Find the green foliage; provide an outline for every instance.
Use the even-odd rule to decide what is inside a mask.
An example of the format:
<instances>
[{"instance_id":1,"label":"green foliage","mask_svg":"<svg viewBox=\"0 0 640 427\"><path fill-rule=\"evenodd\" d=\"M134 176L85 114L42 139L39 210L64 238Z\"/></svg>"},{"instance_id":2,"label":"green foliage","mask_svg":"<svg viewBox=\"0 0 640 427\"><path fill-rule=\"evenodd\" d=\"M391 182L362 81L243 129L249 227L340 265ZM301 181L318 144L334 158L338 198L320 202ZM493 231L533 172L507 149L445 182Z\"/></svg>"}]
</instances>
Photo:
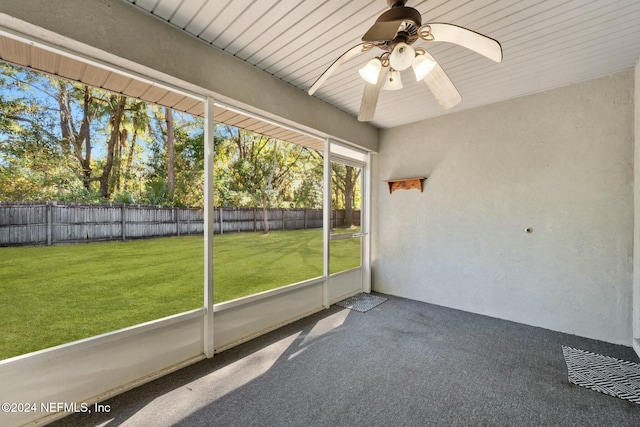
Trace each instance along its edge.
<instances>
[{"instance_id":1,"label":"green foliage","mask_svg":"<svg viewBox=\"0 0 640 427\"><path fill-rule=\"evenodd\" d=\"M135 198L133 194L129 192L122 192L114 195L113 201L116 203L121 204L134 204L136 203Z\"/></svg>"},{"instance_id":2,"label":"green foliage","mask_svg":"<svg viewBox=\"0 0 640 427\"><path fill-rule=\"evenodd\" d=\"M119 109L123 97L116 94L6 64L0 62L0 199L4 201L51 200L87 202L107 202L130 198L142 201L149 199L152 203L201 207L203 203L204 181L204 152L203 119L180 113L175 115L176 151L176 189L170 198L159 190L157 181L166 180L166 150L163 129L164 116L162 109L131 98L126 99L123 109ZM93 197L98 190L102 196L101 201Z\"/></svg>"},{"instance_id":3,"label":"green foliage","mask_svg":"<svg viewBox=\"0 0 640 427\"><path fill-rule=\"evenodd\" d=\"M48 112L48 107L34 98L31 94L41 89L39 82L40 76L36 73L28 71L19 71L16 67L0 64L0 124L0 201L30 201L56 198L60 191L73 177L75 171L69 159L61 149L56 136L52 132L55 122Z\"/></svg>"},{"instance_id":4,"label":"green foliage","mask_svg":"<svg viewBox=\"0 0 640 427\"><path fill-rule=\"evenodd\" d=\"M158 178L152 180L147 183L145 202L154 205L161 205L165 203L167 196L167 188L166 181Z\"/></svg>"},{"instance_id":5,"label":"green foliage","mask_svg":"<svg viewBox=\"0 0 640 427\"><path fill-rule=\"evenodd\" d=\"M87 190L85 187L77 186L59 195L55 200L59 201L68 202L89 203L94 204L105 203L107 202L98 191L94 190Z\"/></svg>"},{"instance_id":6,"label":"green foliage","mask_svg":"<svg viewBox=\"0 0 640 427\"><path fill-rule=\"evenodd\" d=\"M215 204L219 206L262 207L291 207L320 208L322 201L322 156L316 151L297 145L223 125L217 125L216 134L220 140L215 153Z\"/></svg>"},{"instance_id":7,"label":"green foliage","mask_svg":"<svg viewBox=\"0 0 640 427\"><path fill-rule=\"evenodd\" d=\"M344 209L349 202L354 209L359 209L361 204L361 182L360 169L351 166L347 166L343 164L334 162L332 165L332 186L333 190L332 199L332 206L336 209ZM349 197L350 202L346 201Z\"/></svg>"},{"instance_id":8,"label":"green foliage","mask_svg":"<svg viewBox=\"0 0 640 427\"><path fill-rule=\"evenodd\" d=\"M167 156L168 133L165 108L128 98L123 106L121 95L28 70L0 62L0 201L36 201L51 200L85 202L132 202L197 207L204 207L204 119L173 111L174 156ZM214 206L320 208L322 203L322 155L314 150L217 123L214 138ZM173 181L168 175L168 170L173 170Z\"/></svg>"},{"instance_id":9,"label":"green foliage","mask_svg":"<svg viewBox=\"0 0 640 427\"><path fill-rule=\"evenodd\" d=\"M323 189L323 158L321 154L312 150L304 150L302 158L304 163L300 166L301 170L301 175L294 180L295 184L289 187L290 192L286 196L285 200L290 202L290 207L301 208L313 208L317 209L322 207Z\"/></svg>"}]
</instances>

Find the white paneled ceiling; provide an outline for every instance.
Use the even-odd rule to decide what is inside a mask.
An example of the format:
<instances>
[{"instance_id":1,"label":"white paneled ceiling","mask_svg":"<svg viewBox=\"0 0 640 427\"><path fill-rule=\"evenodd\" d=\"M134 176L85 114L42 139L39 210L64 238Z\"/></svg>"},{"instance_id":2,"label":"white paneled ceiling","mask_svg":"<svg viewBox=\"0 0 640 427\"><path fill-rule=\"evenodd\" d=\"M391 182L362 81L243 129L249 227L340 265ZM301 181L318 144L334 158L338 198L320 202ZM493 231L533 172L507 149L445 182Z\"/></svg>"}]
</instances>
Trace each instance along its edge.
<instances>
[{"instance_id":1,"label":"white paneled ceiling","mask_svg":"<svg viewBox=\"0 0 640 427\"><path fill-rule=\"evenodd\" d=\"M450 110L442 110L423 82L414 82L409 69L402 74L404 89L397 91L382 91L373 124L379 127L387 128L570 84L632 68L640 56L640 0L408 0L407 5L421 11L423 23L446 22L466 27L501 41L505 61L496 63L464 48L452 44L417 42L415 46L426 47L442 66L462 95L462 103ZM261 69L306 92L327 67L346 50L360 42L361 37L388 6L384 0L123 0ZM372 49L343 64L313 95L355 116L358 112L364 84L357 70L376 54Z\"/></svg>"}]
</instances>

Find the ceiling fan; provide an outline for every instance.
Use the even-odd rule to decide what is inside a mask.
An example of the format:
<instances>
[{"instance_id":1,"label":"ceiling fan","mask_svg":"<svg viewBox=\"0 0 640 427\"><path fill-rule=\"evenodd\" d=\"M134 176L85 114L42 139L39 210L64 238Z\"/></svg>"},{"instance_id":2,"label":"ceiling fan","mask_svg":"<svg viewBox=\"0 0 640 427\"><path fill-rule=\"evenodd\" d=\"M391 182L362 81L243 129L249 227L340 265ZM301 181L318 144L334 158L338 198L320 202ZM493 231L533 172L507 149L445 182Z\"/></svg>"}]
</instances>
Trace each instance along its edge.
<instances>
[{"instance_id":1,"label":"ceiling fan","mask_svg":"<svg viewBox=\"0 0 640 427\"><path fill-rule=\"evenodd\" d=\"M467 48L496 62L502 62L502 48L498 41L463 27L445 23L428 23L423 25L421 14L416 9L405 6L406 0L386 0L390 9L379 16L374 24L364 35L361 43L351 48L333 62L314 83L308 92L311 96L340 65L357 55L373 48L382 49L382 53L369 61L359 72L361 76L366 82L358 117L359 121L369 121L373 119L380 90L396 90L402 88L400 72L412 66L417 80L423 80L443 109L447 109L457 105L462 99L460 94L439 64L425 49L411 46L418 40L429 42L440 41L453 43Z\"/></svg>"}]
</instances>

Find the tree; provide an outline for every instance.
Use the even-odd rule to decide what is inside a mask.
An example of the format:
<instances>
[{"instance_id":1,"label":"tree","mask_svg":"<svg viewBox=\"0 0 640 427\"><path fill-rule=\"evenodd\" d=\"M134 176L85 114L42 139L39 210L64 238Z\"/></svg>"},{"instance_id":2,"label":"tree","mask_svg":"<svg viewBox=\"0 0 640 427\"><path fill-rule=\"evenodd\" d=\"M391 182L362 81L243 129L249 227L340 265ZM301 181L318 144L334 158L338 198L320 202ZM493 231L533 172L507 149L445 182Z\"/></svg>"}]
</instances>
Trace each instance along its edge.
<instances>
[{"instance_id":1,"label":"tree","mask_svg":"<svg viewBox=\"0 0 640 427\"><path fill-rule=\"evenodd\" d=\"M0 136L0 201L24 201L55 198L63 186L70 185L74 177L73 169L58 143L58 136L53 132L55 122L50 113L50 106L38 101L33 94L45 90L41 83L42 78L39 74L6 64L0 63Z\"/></svg>"},{"instance_id":2,"label":"tree","mask_svg":"<svg viewBox=\"0 0 640 427\"><path fill-rule=\"evenodd\" d=\"M165 114L166 132L167 167L167 191L170 199L171 197L172 199L175 188L175 143L174 122L171 108L165 107L164 110Z\"/></svg>"},{"instance_id":3,"label":"tree","mask_svg":"<svg viewBox=\"0 0 640 427\"><path fill-rule=\"evenodd\" d=\"M204 197L204 122L202 118L154 106L150 109L152 119L149 126L150 139L147 177L147 194L153 194L155 202L159 200L158 190L162 189L162 203L183 206L203 207ZM154 186L149 186L152 181Z\"/></svg>"},{"instance_id":4,"label":"tree","mask_svg":"<svg viewBox=\"0 0 640 427\"><path fill-rule=\"evenodd\" d=\"M162 107L147 104L132 98L35 72L0 62L0 187L2 200L134 201L151 201L181 205L202 206L204 174L203 120Z\"/></svg>"},{"instance_id":5,"label":"tree","mask_svg":"<svg viewBox=\"0 0 640 427\"><path fill-rule=\"evenodd\" d=\"M310 149L304 149L298 161L298 166L296 169L296 174L293 178L290 186L286 187L291 190L285 197L285 201L292 207L314 209L318 209L322 208L323 194L323 186L324 164L323 156L320 152Z\"/></svg>"},{"instance_id":6,"label":"tree","mask_svg":"<svg viewBox=\"0 0 640 427\"><path fill-rule=\"evenodd\" d=\"M87 191L93 191L92 182L97 181L99 185L98 192L105 201L110 199L116 184L120 182L120 161L130 133L122 123L134 123L132 135L136 136L142 122L139 112L146 108L146 104L122 95L114 94L104 90L92 88L88 86L69 82L62 79L50 78L57 90L56 97L59 110L59 125L62 137L60 141L64 151L73 155L81 166L83 185ZM105 157L97 164L93 158L93 152L96 144L105 145ZM99 174L94 176L94 169L99 165ZM125 120L126 114L133 116Z\"/></svg>"},{"instance_id":7,"label":"tree","mask_svg":"<svg viewBox=\"0 0 640 427\"><path fill-rule=\"evenodd\" d=\"M203 206L204 192L204 119L100 89L0 63L3 69L0 78L0 197L4 200L55 200L93 202L116 201L120 203L143 202L181 206ZM214 140L214 202L216 206L261 207L264 214L264 231L269 232L268 213L270 207L319 208L322 201L322 155L314 150L229 126L218 125Z\"/></svg>"},{"instance_id":8,"label":"tree","mask_svg":"<svg viewBox=\"0 0 640 427\"><path fill-rule=\"evenodd\" d=\"M141 190L144 179L144 166L143 161L146 141L148 137L148 129L150 121L150 117L148 113L150 106L143 102L128 102L126 113L122 118L117 146L114 152L114 158L110 184L114 198L121 202L133 203L136 199L140 200Z\"/></svg>"},{"instance_id":9,"label":"tree","mask_svg":"<svg viewBox=\"0 0 640 427\"><path fill-rule=\"evenodd\" d=\"M102 168L102 173L98 179L100 184L99 192L104 199L109 199L111 195L110 179L113 168L115 155L117 144L121 142L121 136L124 134L120 127L125 110L127 99L124 95L111 95L109 98L109 118L110 132L107 144L107 150L106 159Z\"/></svg>"},{"instance_id":10,"label":"tree","mask_svg":"<svg viewBox=\"0 0 640 427\"><path fill-rule=\"evenodd\" d=\"M298 161L305 150L302 146L287 143L265 136L224 125L222 131L228 141L234 146L235 150L230 157L230 166L229 187L239 198L236 202L237 206L248 205L261 207L263 214L263 233L269 233L268 209L282 201L286 192L285 184L290 182L292 174L299 166Z\"/></svg>"},{"instance_id":11,"label":"tree","mask_svg":"<svg viewBox=\"0 0 640 427\"><path fill-rule=\"evenodd\" d=\"M355 167L334 162L332 165L332 180L334 191L334 198L333 202L335 207L343 208L345 212L345 216L343 225L346 227L353 227L353 212L356 201L356 195L360 173L360 169Z\"/></svg>"},{"instance_id":12,"label":"tree","mask_svg":"<svg viewBox=\"0 0 640 427\"><path fill-rule=\"evenodd\" d=\"M92 171L92 157L91 124L97 113L97 109L92 106L93 101L90 88L86 85L81 89L77 89L76 94L81 93L82 103L82 115L79 128L76 125L73 114L73 110L68 83L60 79L56 79L54 83L57 89L56 98L59 108L59 124L62 136L61 143L62 147L65 152L74 155L81 167L82 173L82 182L87 191L91 191Z\"/></svg>"}]
</instances>

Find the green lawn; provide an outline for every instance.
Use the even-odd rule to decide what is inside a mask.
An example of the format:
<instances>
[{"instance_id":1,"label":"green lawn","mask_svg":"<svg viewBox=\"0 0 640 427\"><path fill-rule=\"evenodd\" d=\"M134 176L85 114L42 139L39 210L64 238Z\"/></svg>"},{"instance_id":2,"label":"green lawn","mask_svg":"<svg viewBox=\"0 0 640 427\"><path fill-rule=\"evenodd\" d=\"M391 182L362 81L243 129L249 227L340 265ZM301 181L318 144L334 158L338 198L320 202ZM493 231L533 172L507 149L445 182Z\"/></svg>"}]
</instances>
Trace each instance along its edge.
<instances>
[{"instance_id":1,"label":"green lawn","mask_svg":"<svg viewBox=\"0 0 640 427\"><path fill-rule=\"evenodd\" d=\"M203 306L203 237L187 236L120 242L108 242L47 247L0 248L0 360L33 351L119 329ZM252 233L216 235L214 239L214 260L215 302L222 302L322 275L322 232L318 230L274 231L267 235ZM331 271L335 272L359 266L359 239L332 242Z\"/></svg>"}]
</instances>

